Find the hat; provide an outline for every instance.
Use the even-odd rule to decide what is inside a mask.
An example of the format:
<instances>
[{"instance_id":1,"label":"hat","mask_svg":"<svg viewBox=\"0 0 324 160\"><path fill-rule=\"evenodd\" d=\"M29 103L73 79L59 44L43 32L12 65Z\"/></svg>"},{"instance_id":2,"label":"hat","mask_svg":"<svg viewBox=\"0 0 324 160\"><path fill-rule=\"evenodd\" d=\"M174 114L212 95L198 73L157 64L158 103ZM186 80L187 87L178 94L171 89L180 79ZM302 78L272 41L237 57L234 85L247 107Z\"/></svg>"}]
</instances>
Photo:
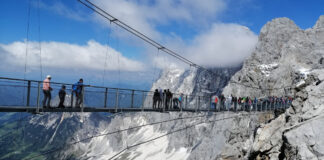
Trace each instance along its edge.
<instances>
[{"instance_id":1,"label":"hat","mask_svg":"<svg viewBox=\"0 0 324 160\"><path fill-rule=\"evenodd\" d=\"M51 78L51 75L47 75L46 78Z\"/></svg>"}]
</instances>

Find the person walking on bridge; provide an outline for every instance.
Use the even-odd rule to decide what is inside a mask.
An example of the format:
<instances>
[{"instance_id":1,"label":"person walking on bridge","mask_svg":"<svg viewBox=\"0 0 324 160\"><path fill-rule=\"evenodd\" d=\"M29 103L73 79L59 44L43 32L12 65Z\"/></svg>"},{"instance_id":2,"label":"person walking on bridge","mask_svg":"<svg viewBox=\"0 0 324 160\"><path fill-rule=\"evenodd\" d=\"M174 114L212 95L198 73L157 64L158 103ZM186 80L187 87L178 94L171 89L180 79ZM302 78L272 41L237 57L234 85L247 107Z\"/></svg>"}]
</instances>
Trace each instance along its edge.
<instances>
[{"instance_id":1,"label":"person walking on bridge","mask_svg":"<svg viewBox=\"0 0 324 160\"><path fill-rule=\"evenodd\" d=\"M44 98L42 102L43 106L43 108L50 108L51 95L51 91L52 89L50 84L51 76L49 75L48 74L46 78L43 82L43 88Z\"/></svg>"},{"instance_id":2,"label":"person walking on bridge","mask_svg":"<svg viewBox=\"0 0 324 160\"><path fill-rule=\"evenodd\" d=\"M172 103L171 105L172 96L173 96L169 89L167 89L166 94L166 109L172 108L171 107Z\"/></svg>"},{"instance_id":3,"label":"person walking on bridge","mask_svg":"<svg viewBox=\"0 0 324 160\"><path fill-rule=\"evenodd\" d=\"M218 99L217 95L214 95L212 98L212 106L215 110L216 111L217 111L217 107Z\"/></svg>"},{"instance_id":4,"label":"person walking on bridge","mask_svg":"<svg viewBox=\"0 0 324 160\"><path fill-rule=\"evenodd\" d=\"M156 106L158 101L159 101L160 95L159 91L157 90L159 89L156 89L153 96L153 107L151 108L155 109L158 107Z\"/></svg>"},{"instance_id":5,"label":"person walking on bridge","mask_svg":"<svg viewBox=\"0 0 324 160\"><path fill-rule=\"evenodd\" d=\"M163 98L163 93L161 87L159 90L159 94L160 96L158 100L158 107L159 109L163 108L163 102L162 104Z\"/></svg>"},{"instance_id":6,"label":"person walking on bridge","mask_svg":"<svg viewBox=\"0 0 324 160\"><path fill-rule=\"evenodd\" d=\"M66 90L66 86L64 85L62 85L62 87L60 91L59 92L59 98L60 100L58 108L65 108L64 104L66 93L65 88Z\"/></svg>"},{"instance_id":7,"label":"person walking on bridge","mask_svg":"<svg viewBox=\"0 0 324 160\"><path fill-rule=\"evenodd\" d=\"M79 81L72 86L72 96L73 98L73 93L75 93L76 97L76 107L80 107L83 102L82 94L83 88L83 81L82 77Z\"/></svg>"}]
</instances>

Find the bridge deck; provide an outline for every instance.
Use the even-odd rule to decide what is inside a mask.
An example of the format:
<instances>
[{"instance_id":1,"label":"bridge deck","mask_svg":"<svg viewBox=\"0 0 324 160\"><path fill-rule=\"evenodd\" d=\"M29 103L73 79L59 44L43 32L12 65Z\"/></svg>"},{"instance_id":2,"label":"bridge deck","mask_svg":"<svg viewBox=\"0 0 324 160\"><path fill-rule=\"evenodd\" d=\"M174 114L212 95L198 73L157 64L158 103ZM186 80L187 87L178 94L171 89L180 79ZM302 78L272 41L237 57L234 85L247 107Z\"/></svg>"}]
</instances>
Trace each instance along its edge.
<instances>
[{"instance_id":1,"label":"bridge deck","mask_svg":"<svg viewBox=\"0 0 324 160\"><path fill-rule=\"evenodd\" d=\"M39 108L39 112L107 112L111 113L122 112L142 112L140 111L147 112L162 112L162 109L151 109L147 108L143 109L139 108L116 108L118 109L112 108L97 108L93 107L75 108L68 107L66 108ZM1 106L0 108L0 112L27 112L36 113L37 109L37 107L33 107L17 106L14 107L10 106ZM188 112L196 112L196 110L194 109L184 109L181 111ZM170 109L166 111L173 112L180 112L180 109ZM209 110L198 110L202 112L206 112ZM210 110L210 112L213 112L215 110Z\"/></svg>"}]
</instances>

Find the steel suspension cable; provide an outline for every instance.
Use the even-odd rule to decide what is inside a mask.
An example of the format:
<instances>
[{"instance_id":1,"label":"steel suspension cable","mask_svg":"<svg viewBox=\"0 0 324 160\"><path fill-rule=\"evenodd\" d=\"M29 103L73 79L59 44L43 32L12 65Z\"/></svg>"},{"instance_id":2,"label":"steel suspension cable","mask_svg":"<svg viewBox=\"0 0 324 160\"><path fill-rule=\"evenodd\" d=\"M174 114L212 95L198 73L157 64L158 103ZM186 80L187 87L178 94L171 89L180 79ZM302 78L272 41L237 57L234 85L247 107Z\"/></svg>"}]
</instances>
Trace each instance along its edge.
<instances>
[{"instance_id":1,"label":"steel suspension cable","mask_svg":"<svg viewBox=\"0 0 324 160\"><path fill-rule=\"evenodd\" d=\"M189 60L173 51L165 47L159 43L153 40L147 36L131 27L123 22L114 17L96 5L88 0L82 1L83 0L78 0L79 2L95 12L111 22L115 23L115 24L129 32L148 43L157 48L174 57L182 61L187 64L196 66L202 68L202 67Z\"/></svg>"},{"instance_id":2,"label":"steel suspension cable","mask_svg":"<svg viewBox=\"0 0 324 160\"><path fill-rule=\"evenodd\" d=\"M195 118L204 117L208 114L204 114L204 115L195 116L187 117L182 117L160 121L147 124L131 127L124 129L122 129L105 133L91 136L80 140L78 141L73 142L65 145L65 146L52 149L53 150L49 150L34 156L28 159L33 159L39 157L43 155L46 155L52 153L57 152L67 146L69 146L77 144L87 140L89 140L97 137L106 136L118 133L124 132L129 130L138 129L146 126L150 126L154 125L161 124L178 120L190 119ZM214 113L211 115L215 115L218 113Z\"/></svg>"},{"instance_id":3,"label":"steel suspension cable","mask_svg":"<svg viewBox=\"0 0 324 160\"><path fill-rule=\"evenodd\" d=\"M210 121L202 121L198 123L186 126L182 128L177 129L172 131L167 132L167 133L157 137L150 139L146 141L140 142L130 146L128 146L116 154L109 158L109 160L115 159L115 157L116 157L122 153L127 150L135 147L138 146L154 141L161 138L172 134L178 132L189 129L190 128L194 127L201 124L216 123L214 122L230 119L235 118L239 115L232 116L230 117L226 117L225 119L225 113L223 118ZM245 116L244 114L241 115Z\"/></svg>"},{"instance_id":4,"label":"steel suspension cable","mask_svg":"<svg viewBox=\"0 0 324 160\"><path fill-rule=\"evenodd\" d=\"M111 31L112 30L108 29L108 32L107 37L108 35L107 44L106 48L107 46L107 48L105 56L104 68L103 79L103 86L105 86L105 77L107 64L107 60L109 52L110 37Z\"/></svg>"},{"instance_id":5,"label":"steel suspension cable","mask_svg":"<svg viewBox=\"0 0 324 160\"><path fill-rule=\"evenodd\" d=\"M40 79L41 81L43 77L43 73L42 60L42 56L41 41L41 35L40 20L40 7L39 3L40 3L39 1L41 0L38 0L37 2L37 6L38 22L38 38L39 48L40 64Z\"/></svg>"}]
</instances>

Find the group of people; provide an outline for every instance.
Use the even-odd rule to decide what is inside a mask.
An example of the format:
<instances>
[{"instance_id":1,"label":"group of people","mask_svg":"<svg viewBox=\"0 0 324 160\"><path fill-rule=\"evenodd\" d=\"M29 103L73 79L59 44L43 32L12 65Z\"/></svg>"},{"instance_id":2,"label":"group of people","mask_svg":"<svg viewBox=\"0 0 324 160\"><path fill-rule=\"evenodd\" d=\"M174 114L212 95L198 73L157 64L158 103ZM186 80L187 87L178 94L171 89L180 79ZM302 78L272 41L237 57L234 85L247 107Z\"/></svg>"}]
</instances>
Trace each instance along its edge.
<instances>
[{"instance_id":1,"label":"group of people","mask_svg":"<svg viewBox=\"0 0 324 160\"><path fill-rule=\"evenodd\" d=\"M181 93L179 97L177 97L168 89L162 91L162 89L158 90L159 89L155 89L153 96L153 104L152 108L155 109L162 109L164 108L165 110L172 109L178 109L181 107L183 96Z\"/></svg>"},{"instance_id":2,"label":"group of people","mask_svg":"<svg viewBox=\"0 0 324 160\"><path fill-rule=\"evenodd\" d=\"M43 82L43 88L42 88L44 96L42 103L43 108L53 108L50 106L51 102L51 91L53 90L51 86L51 81L52 77L49 75L47 75L45 80ZM73 95L77 96L76 97L76 107L80 107L83 102L82 94L83 86L83 80L81 77L78 82L72 85L72 89L71 98L72 104L73 102ZM62 85L60 90L58 94L59 96L60 101L58 106L56 107L61 108L65 108L64 104L66 95L66 86L64 85Z\"/></svg>"},{"instance_id":3,"label":"group of people","mask_svg":"<svg viewBox=\"0 0 324 160\"><path fill-rule=\"evenodd\" d=\"M291 104L293 99L292 97L288 97L282 96L284 97L271 96L259 99L255 97L253 98L247 97L249 96L243 97L236 97L232 95L225 97L222 93L219 97L215 95L212 98L212 107L213 109L222 111L225 110L232 110L237 111L238 109L243 110L249 111L253 109L257 109L258 104L267 106L272 107L277 107L274 105L284 105Z\"/></svg>"}]
</instances>

